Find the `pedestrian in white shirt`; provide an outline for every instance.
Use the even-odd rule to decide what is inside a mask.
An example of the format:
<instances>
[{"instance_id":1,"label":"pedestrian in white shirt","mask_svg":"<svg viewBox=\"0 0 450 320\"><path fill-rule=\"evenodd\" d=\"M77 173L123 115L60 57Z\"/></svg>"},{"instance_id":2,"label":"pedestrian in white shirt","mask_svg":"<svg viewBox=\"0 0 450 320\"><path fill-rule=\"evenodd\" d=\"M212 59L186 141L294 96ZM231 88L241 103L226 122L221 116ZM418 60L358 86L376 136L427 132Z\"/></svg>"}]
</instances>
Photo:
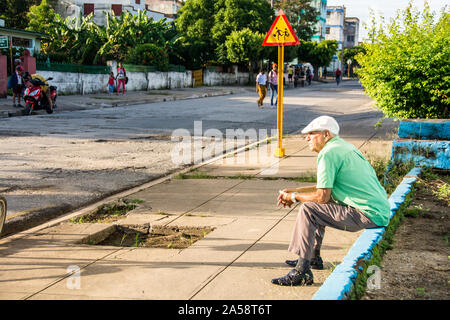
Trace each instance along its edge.
<instances>
[{"instance_id":1,"label":"pedestrian in white shirt","mask_svg":"<svg viewBox=\"0 0 450 320\"><path fill-rule=\"evenodd\" d=\"M259 98L257 101L258 107L262 108L263 106L263 101L266 95L267 89L267 78L264 70L260 70L260 73L257 75L256 80L256 90L258 94L259 92Z\"/></svg>"}]
</instances>

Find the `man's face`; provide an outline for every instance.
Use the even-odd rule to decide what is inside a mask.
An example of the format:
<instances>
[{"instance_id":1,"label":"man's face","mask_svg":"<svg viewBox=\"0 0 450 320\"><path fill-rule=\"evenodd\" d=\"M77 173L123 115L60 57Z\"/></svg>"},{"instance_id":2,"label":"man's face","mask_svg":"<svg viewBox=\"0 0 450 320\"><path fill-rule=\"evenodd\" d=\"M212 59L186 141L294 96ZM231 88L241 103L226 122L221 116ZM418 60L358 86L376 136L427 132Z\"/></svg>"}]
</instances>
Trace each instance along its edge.
<instances>
[{"instance_id":1,"label":"man's face","mask_svg":"<svg viewBox=\"0 0 450 320\"><path fill-rule=\"evenodd\" d=\"M309 147L310 150L318 153L321 151L328 140L327 135L328 131L314 131L307 134L306 139L308 143Z\"/></svg>"}]
</instances>

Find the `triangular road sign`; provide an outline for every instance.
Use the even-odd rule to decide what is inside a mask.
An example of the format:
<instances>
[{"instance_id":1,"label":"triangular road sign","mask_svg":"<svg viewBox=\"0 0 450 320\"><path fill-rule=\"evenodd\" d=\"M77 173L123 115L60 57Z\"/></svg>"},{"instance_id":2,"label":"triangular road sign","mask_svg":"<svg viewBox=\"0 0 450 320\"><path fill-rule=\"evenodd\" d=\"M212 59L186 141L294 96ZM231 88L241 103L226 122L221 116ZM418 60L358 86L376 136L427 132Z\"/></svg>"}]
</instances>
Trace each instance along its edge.
<instances>
[{"instance_id":1,"label":"triangular road sign","mask_svg":"<svg viewBox=\"0 0 450 320\"><path fill-rule=\"evenodd\" d=\"M300 43L291 26L287 19L287 18L282 10L280 10L279 14L276 18L269 31L266 35L264 40L261 46L279 46L296 45L300 44Z\"/></svg>"}]
</instances>

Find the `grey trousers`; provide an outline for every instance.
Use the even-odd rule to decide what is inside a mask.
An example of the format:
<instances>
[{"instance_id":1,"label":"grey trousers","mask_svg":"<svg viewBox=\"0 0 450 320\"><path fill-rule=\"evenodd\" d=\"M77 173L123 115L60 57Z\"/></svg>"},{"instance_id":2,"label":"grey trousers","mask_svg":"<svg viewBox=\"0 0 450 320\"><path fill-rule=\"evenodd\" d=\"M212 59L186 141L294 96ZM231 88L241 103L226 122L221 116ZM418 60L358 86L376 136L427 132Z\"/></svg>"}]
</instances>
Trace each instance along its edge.
<instances>
[{"instance_id":1,"label":"grey trousers","mask_svg":"<svg viewBox=\"0 0 450 320\"><path fill-rule=\"evenodd\" d=\"M379 227L360 211L354 208L334 203L319 204L314 202L306 202L301 205L298 213L288 251L298 255L301 259L312 260L314 250L320 250L325 232L325 227L332 227L341 230L353 232L368 228Z\"/></svg>"}]
</instances>

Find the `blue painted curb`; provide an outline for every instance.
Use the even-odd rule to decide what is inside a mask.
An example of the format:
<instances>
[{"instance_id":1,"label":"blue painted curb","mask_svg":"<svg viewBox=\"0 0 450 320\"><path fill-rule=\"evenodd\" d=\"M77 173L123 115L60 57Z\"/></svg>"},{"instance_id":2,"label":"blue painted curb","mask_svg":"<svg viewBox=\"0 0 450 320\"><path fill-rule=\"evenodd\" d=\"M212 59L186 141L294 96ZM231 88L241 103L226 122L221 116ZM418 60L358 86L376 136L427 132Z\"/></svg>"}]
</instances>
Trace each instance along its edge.
<instances>
[{"instance_id":1,"label":"blue painted curb","mask_svg":"<svg viewBox=\"0 0 450 320\"><path fill-rule=\"evenodd\" d=\"M346 299L352 288L359 271L363 268L361 267L356 267L357 263L361 259L368 261L372 258L373 249L382 239L386 229L384 226L379 228L367 229L361 234L342 261L326 280L313 297L312 300L341 300ZM417 167L409 172L391 195L389 199L391 214L390 219L394 216L412 188L422 170L421 168Z\"/></svg>"},{"instance_id":2,"label":"blue painted curb","mask_svg":"<svg viewBox=\"0 0 450 320\"><path fill-rule=\"evenodd\" d=\"M431 140L435 139L440 140L450 140L450 120L445 120L441 122L412 121L404 120L401 121L399 126L398 133L399 138L410 139L427 140Z\"/></svg>"},{"instance_id":3,"label":"blue painted curb","mask_svg":"<svg viewBox=\"0 0 450 320\"><path fill-rule=\"evenodd\" d=\"M392 148L391 163L414 161L417 166L427 166L442 169L446 169L450 168L450 141L419 141L413 140L403 141L393 140Z\"/></svg>"}]
</instances>

